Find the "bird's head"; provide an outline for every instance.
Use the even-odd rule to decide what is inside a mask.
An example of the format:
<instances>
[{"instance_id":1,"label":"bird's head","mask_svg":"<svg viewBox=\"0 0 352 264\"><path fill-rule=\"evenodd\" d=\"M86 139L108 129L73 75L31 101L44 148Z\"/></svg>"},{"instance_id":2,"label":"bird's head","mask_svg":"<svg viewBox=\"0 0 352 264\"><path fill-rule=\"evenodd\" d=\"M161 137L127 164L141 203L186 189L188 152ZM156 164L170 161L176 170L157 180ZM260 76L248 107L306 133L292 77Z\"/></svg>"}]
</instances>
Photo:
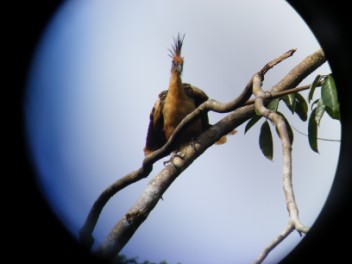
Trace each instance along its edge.
<instances>
[{"instance_id":1,"label":"bird's head","mask_svg":"<svg viewBox=\"0 0 352 264\"><path fill-rule=\"evenodd\" d=\"M184 37L186 36L184 35L182 35L182 37L179 33L176 39L174 37L174 45L173 43L172 49L169 49L170 53L169 55L172 59L172 63L171 72L176 72L179 74L181 74L182 73L184 60L182 56L181 58L181 51Z\"/></svg>"}]
</instances>

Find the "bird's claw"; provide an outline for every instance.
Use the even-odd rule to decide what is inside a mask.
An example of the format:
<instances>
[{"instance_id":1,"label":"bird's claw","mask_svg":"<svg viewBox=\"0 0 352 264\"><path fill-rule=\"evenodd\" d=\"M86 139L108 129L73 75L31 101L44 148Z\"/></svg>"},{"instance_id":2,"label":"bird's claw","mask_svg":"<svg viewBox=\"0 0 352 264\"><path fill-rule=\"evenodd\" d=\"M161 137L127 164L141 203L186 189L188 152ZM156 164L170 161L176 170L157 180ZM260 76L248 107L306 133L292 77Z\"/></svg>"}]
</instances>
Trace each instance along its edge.
<instances>
[{"instance_id":1,"label":"bird's claw","mask_svg":"<svg viewBox=\"0 0 352 264\"><path fill-rule=\"evenodd\" d=\"M197 137L193 138L192 138L190 142L190 146L192 146L195 152L196 150L196 144L200 144L200 143Z\"/></svg>"},{"instance_id":2,"label":"bird's claw","mask_svg":"<svg viewBox=\"0 0 352 264\"><path fill-rule=\"evenodd\" d=\"M163 162L164 166L168 163L171 163L176 167L174 163L173 162L174 158L178 157L179 158L183 160L184 160L184 155L180 154L182 153L176 152L172 152L170 156L170 159L167 160Z\"/></svg>"}]
</instances>

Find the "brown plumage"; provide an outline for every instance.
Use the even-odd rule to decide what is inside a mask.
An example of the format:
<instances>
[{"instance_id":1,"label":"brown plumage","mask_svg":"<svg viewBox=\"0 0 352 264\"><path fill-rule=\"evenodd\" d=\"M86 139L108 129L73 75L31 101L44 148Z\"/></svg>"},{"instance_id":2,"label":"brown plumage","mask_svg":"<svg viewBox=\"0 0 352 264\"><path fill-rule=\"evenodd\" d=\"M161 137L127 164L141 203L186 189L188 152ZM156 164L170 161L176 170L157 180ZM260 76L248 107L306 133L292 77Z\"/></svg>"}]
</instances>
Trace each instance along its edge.
<instances>
[{"instance_id":1,"label":"brown plumage","mask_svg":"<svg viewBox=\"0 0 352 264\"><path fill-rule=\"evenodd\" d=\"M168 89L161 92L150 114L150 119L144 152L147 155L163 146L167 141L183 118L204 102L208 100L208 96L200 89L188 83L182 83L181 77L184 61L181 52L184 36L178 35L170 51L170 56L172 59L171 76ZM189 141L210 127L207 113L193 123L183 134L177 143L177 150L189 143ZM218 140L217 144L221 144L226 142L226 137L224 136Z\"/></svg>"}]
</instances>

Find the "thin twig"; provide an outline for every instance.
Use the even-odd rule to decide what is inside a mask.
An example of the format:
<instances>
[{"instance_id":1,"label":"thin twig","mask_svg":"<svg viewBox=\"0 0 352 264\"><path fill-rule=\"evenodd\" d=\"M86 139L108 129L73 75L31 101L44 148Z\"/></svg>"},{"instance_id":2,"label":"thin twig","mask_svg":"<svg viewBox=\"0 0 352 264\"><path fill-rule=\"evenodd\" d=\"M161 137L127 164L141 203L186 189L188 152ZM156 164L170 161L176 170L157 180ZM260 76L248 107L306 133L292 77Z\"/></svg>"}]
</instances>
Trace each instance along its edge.
<instances>
[{"instance_id":1,"label":"thin twig","mask_svg":"<svg viewBox=\"0 0 352 264\"><path fill-rule=\"evenodd\" d=\"M341 142L341 140L336 139L332 139L322 138L318 137L317 139L322 141L333 142ZM294 130L300 134L305 136L308 137L308 134L302 132L297 129L293 126L291 124L291 126Z\"/></svg>"},{"instance_id":2,"label":"thin twig","mask_svg":"<svg viewBox=\"0 0 352 264\"><path fill-rule=\"evenodd\" d=\"M290 49L290 50L286 52L277 58L276 58L265 65L258 73L259 75L264 76L268 71L269 70L279 63L291 56L295 53L297 49Z\"/></svg>"},{"instance_id":3,"label":"thin twig","mask_svg":"<svg viewBox=\"0 0 352 264\"><path fill-rule=\"evenodd\" d=\"M265 100L269 100L282 97L282 96L299 92L305 90L309 89L311 85L303 85L305 86L296 87L291 89L283 90L285 91L273 92L265 93L264 98ZM252 98L248 100L247 101L245 104L246 105L254 104L255 98Z\"/></svg>"},{"instance_id":4,"label":"thin twig","mask_svg":"<svg viewBox=\"0 0 352 264\"><path fill-rule=\"evenodd\" d=\"M262 263L270 252L279 244L295 229L292 223L289 223L281 233L268 245L264 248L253 264L258 264Z\"/></svg>"},{"instance_id":5,"label":"thin twig","mask_svg":"<svg viewBox=\"0 0 352 264\"><path fill-rule=\"evenodd\" d=\"M291 143L289 138L288 131L286 124L282 116L270 110L264 106L265 93L262 89L262 83L263 77L259 74L254 76L253 81L253 93L256 97L255 102L255 108L257 112L269 119L274 123L278 131L281 140L283 153L283 187L285 195L287 210L288 208L290 222L289 225L291 225L300 233L304 233L308 232L309 228L303 225L300 221L298 215L298 208L295 200L292 181L292 150ZM270 250L278 244L273 243Z\"/></svg>"}]
</instances>

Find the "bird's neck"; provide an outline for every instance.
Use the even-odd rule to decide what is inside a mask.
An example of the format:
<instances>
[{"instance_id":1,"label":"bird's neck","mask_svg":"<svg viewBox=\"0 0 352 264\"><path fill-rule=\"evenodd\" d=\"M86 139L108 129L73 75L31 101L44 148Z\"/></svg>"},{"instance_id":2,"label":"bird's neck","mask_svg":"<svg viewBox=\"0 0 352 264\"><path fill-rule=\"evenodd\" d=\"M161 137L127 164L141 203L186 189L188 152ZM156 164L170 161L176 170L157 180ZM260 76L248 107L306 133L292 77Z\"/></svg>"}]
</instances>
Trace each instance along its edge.
<instances>
[{"instance_id":1,"label":"bird's neck","mask_svg":"<svg viewBox=\"0 0 352 264\"><path fill-rule=\"evenodd\" d=\"M185 94L183 88L182 81L179 73L175 71L173 71L171 75L169 86L169 93L174 96L178 97L182 97L186 95Z\"/></svg>"}]
</instances>

